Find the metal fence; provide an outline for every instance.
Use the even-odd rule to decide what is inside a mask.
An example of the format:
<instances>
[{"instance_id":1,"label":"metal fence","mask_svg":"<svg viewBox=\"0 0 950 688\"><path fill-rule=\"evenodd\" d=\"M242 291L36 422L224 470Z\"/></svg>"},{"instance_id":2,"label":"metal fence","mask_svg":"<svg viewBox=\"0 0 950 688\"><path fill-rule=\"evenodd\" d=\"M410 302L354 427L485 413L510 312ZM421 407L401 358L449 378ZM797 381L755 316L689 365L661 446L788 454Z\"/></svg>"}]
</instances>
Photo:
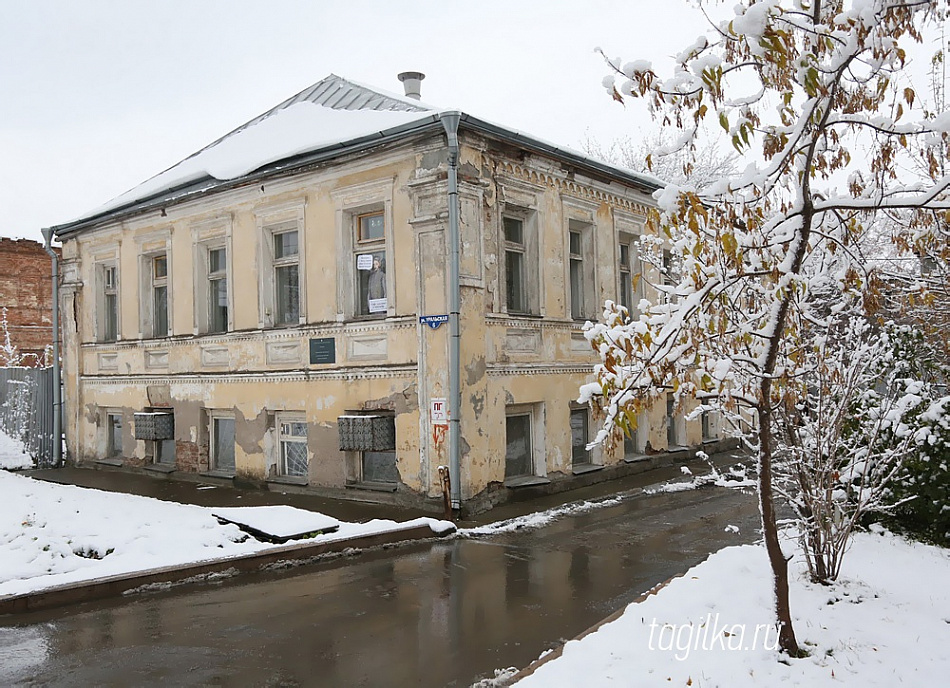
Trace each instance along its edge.
<instances>
[{"instance_id":1,"label":"metal fence","mask_svg":"<svg viewBox=\"0 0 950 688\"><path fill-rule=\"evenodd\" d=\"M21 440L38 468L54 468L53 407L53 368L30 368L12 367L0 369L0 427L8 436Z\"/></svg>"}]
</instances>

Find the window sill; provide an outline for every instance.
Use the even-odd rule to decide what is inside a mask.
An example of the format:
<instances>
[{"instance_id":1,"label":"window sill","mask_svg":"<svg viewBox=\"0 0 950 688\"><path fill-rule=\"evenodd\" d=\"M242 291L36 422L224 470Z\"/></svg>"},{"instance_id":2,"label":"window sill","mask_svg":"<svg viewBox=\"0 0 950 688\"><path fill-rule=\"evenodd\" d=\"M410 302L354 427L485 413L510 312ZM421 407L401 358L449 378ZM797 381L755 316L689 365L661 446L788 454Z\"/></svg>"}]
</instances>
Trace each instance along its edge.
<instances>
[{"instance_id":1,"label":"window sill","mask_svg":"<svg viewBox=\"0 0 950 688\"><path fill-rule=\"evenodd\" d=\"M601 470L605 467L600 464L585 463L587 464L576 464L572 466L572 473L575 475L580 475Z\"/></svg>"},{"instance_id":2,"label":"window sill","mask_svg":"<svg viewBox=\"0 0 950 688\"><path fill-rule=\"evenodd\" d=\"M501 315L511 318L521 318L535 320L541 319L544 317L539 313L517 312L512 312L506 311Z\"/></svg>"},{"instance_id":3,"label":"window sill","mask_svg":"<svg viewBox=\"0 0 950 688\"><path fill-rule=\"evenodd\" d=\"M703 445L708 445L716 443L721 441L721 438L716 437L714 438L703 439L702 442Z\"/></svg>"},{"instance_id":4,"label":"window sill","mask_svg":"<svg viewBox=\"0 0 950 688\"><path fill-rule=\"evenodd\" d=\"M348 483L344 486L348 489L355 489L382 492L395 492L397 489L397 483L372 482L366 481L364 482L358 482Z\"/></svg>"},{"instance_id":5,"label":"window sill","mask_svg":"<svg viewBox=\"0 0 950 688\"><path fill-rule=\"evenodd\" d=\"M504 482L504 486L508 488L516 488L550 484L550 479L540 476L532 476L522 476L506 479Z\"/></svg>"},{"instance_id":6,"label":"window sill","mask_svg":"<svg viewBox=\"0 0 950 688\"><path fill-rule=\"evenodd\" d=\"M177 469L176 466L169 464L154 463L152 464L148 464L143 467L145 471L166 474L174 473Z\"/></svg>"},{"instance_id":7,"label":"window sill","mask_svg":"<svg viewBox=\"0 0 950 688\"><path fill-rule=\"evenodd\" d=\"M95 461L96 464L109 466L116 467L120 467L124 466L124 460L117 458L108 458L104 459L99 459Z\"/></svg>"},{"instance_id":8,"label":"window sill","mask_svg":"<svg viewBox=\"0 0 950 688\"><path fill-rule=\"evenodd\" d=\"M292 485L305 486L309 484L308 478L301 476L273 476L275 477L268 478L266 482L270 483Z\"/></svg>"},{"instance_id":9,"label":"window sill","mask_svg":"<svg viewBox=\"0 0 950 688\"><path fill-rule=\"evenodd\" d=\"M208 477L226 479L232 479L235 477L235 473L232 471L214 470L210 470L212 471L203 472L199 474L204 477Z\"/></svg>"},{"instance_id":10,"label":"window sill","mask_svg":"<svg viewBox=\"0 0 950 688\"><path fill-rule=\"evenodd\" d=\"M640 462L647 461L652 457L646 454L635 454L637 455L625 456L623 460L627 463L636 463Z\"/></svg>"}]
</instances>

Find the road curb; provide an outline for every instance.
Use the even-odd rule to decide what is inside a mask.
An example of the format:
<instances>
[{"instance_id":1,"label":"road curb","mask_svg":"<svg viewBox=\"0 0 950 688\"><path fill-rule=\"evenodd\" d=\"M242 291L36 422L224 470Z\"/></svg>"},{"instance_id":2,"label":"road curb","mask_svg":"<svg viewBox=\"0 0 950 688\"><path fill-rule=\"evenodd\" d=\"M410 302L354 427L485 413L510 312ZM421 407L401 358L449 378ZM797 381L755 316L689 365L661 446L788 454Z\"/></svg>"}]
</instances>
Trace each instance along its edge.
<instances>
[{"instance_id":1,"label":"road curb","mask_svg":"<svg viewBox=\"0 0 950 688\"><path fill-rule=\"evenodd\" d=\"M602 627L620 618L630 606L641 603L651 596L656 594L677 578L681 578L683 574L672 577L650 589L625 606L617 610L571 639L543 655L527 666L511 676L501 685L506 686L513 686L523 679L533 674L542 666L560 657L563 653L564 647L573 640L580 640L597 631Z\"/></svg>"},{"instance_id":2,"label":"road curb","mask_svg":"<svg viewBox=\"0 0 950 688\"><path fill-rule=\"evenodd\" d=\"M205 560L188 564L150 569L140 572L104 577L82 582L61 585L30 593L0 596L0 615L20 614L117 596L148 586L198 581L222 574L226 575L262 570L274 565L306 560L326 554L352 549L364 549L407 541L440 538L456 532L456 528L436 534L427 524L358 537L319 543L302 543L282 546L248 555L235 555L221 559Z\"/></svg>"}]
</instances>

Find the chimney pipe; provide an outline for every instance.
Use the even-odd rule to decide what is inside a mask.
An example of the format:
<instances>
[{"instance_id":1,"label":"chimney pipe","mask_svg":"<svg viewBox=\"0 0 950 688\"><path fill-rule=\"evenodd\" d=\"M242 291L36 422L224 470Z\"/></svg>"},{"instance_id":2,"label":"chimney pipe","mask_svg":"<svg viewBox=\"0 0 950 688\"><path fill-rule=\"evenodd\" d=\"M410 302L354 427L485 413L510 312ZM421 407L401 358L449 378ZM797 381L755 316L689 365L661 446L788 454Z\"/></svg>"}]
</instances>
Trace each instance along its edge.
<instances>
[{"instance_id":1,"label":"chimney pipe","mask_svg":"<svg viewBox=\"0 0 950 688\"><path fill-rule=\"evenodd\" d=\"M421 100L421 82L426 76L420 72L408 71L398 74L398 79L403 83L406 97L417 100Z\"/></svg>"}]
</instances>

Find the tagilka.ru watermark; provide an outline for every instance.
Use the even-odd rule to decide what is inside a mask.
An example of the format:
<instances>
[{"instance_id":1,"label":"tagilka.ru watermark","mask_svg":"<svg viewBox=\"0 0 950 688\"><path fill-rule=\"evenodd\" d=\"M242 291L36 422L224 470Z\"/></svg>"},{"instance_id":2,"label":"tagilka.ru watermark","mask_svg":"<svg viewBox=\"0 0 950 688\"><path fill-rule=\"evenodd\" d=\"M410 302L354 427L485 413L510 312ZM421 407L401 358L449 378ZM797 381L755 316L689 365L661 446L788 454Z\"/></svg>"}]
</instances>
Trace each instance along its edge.
<instances>
[{"instance_id":1,"label":"tagilka.ru watermark","mask_svg":"<svg viewBox=\"0 0 950 688\"><path fill-rule=\"evenodd\" d=\"M710 613L698 623L672 624L659 624L654 617L650 624L649 649L670 652L675 652L674 658L679 661L685 661L692 650L722 650L736 651L762 649L772 651L778 650L778 626L774 624L759 624L753 627L743 624L735 624L721 623L719 615Z\"/></svg>"}]
</instances>

